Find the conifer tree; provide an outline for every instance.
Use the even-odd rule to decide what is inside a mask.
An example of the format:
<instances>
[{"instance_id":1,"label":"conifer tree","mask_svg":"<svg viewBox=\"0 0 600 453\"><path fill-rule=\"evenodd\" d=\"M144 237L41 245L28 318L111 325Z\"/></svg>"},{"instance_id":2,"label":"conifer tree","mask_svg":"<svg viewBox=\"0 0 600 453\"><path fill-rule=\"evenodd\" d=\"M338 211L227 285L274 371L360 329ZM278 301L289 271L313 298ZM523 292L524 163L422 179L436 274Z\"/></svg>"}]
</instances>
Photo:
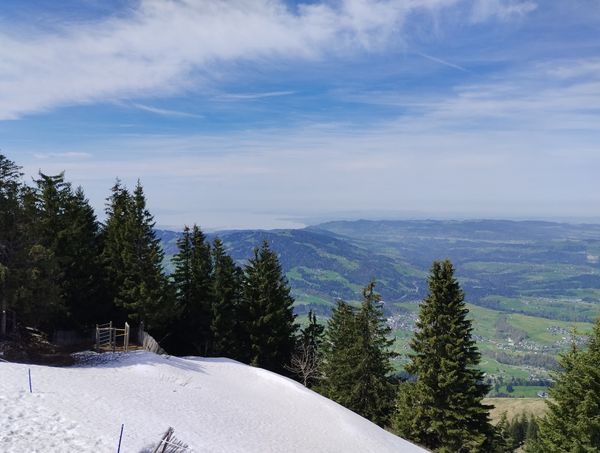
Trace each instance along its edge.
<instances>
[{"instance_id":1,"label":"conifer tree","mask_svg":"<svg viewBox=\"0 0 600 453\"><path fill-rule=\"evenodd\" d=\"M600 451L600 318L595 324L587 349L582 351L574 345L568 353L562 355L559 362L561 369L555 376L556 381L554 386L550 388L550 395L551 399L547 400L548 412L545 417L539 420L539 431L536 442L532 441L527 443L528 451L535 451L543 453L576 452L588 453Z\"/></svg>"},{"instance_id":2,"label":"conifer tree","mask_svg":"<svg viewBox=\"0 0 600 453\"><path fill-rule=\"evenodd\" d=\"M363 291L363 301L361 307L356 316L356 327L359 335L360 355L355 371L357 376L351 390L351 396L353 400L353 410L368 419L381 426L385 426L393 409L394 388L388 378L392 371L391 359L396 355L390 349L395 340L389 338L392 329L387 325L380 304L380 296L374 292L375 283L371 281Z\"/></svg>"},{"instance_id":3,"label":"conifer tree","mask_svg":"<svg viewBox=\"0 0 600 453\"><path fill-rule=\"evenodd\" d=\"M354 383L355 375L355 366L359 359L358 340L355 312L354 308L342 300L338 300L328 320L323 347L322 380L318 390L329 398L348 408L351 406L350 389Z\"/></svg>"},{"instance_id":4,"label":"conifer tree","mask_svg":"<svg viewBox=\"0 0 600 453\"><path fill-rule=\"evenodd\" d=\"M64 210L72 194L70 183L65 182L63 174L49 176L40 172L33 188L25 188L23 198L24 228L24 248L23 252L24 274L17 292L22 321L47 331L59 324L63 324L68 313L66 307L64 293L65 269L68 265L68 239L66 234L67 222Z\"/></svg>"},{"instance_id":5,"label":"conifer tree","mask_svg":"<svg viewBox=\"0 0 600 453\"><path fill-rule=\"evenodd\" d=\"M496 453L509 453L514 451L513 445L514 441L511 432L511 425L508 420L506 412L503 412L500 420L495 428L495 447L493 451Z\"/></svg>"},{"instance_id":6,"label":"conifer tree","mask_svg":"<svg viewBox=\"0 0 600 453\"><path fill-rule=\"evenodd\" d=\"M7 315L8 309L14 306L13 298L20 268L18 261L19 252L21 251L22 241L21 231L22 211L21 201L22 187L21 179L22 175L20 167L0 153L0 266L1 270L0 285L0 336L7 334Z\"/></svg>"},{"instance_id":7,"label":"conifer tree","mask_svg":"<svg viewBox=\"0 0 600 453\"><path fill-rule=\"evenodd\" d=\"M323 341L325 326L319 323L316 315L313 310L309 310L308 316L308 323L305 327L301 329L299 341L305 346L314 349L318 353L321 349Z\"/></svg>"},{"instance_id":8,"label":"conifer tree","mask_svg":"<svg viewBox=\"0 0 600 453\"><path fill-rule=\"evenodd\" d=\"M241 292L242 270L237 266L232 258L226 254L223 242L218 238L213 241L212 255L213 261L212 288L214 300L212 306L212 320L211 329L213 340L213 355L218 356L228 357L236 359L240 358L239 343L239 324L238 319L241 300Z\"/></svg>"},{"instance_id":9,"label":"conifer tree","mask_svg":"<svg viewBox=\"0 0 600 453\"><path fill-rule=\"evenodd\" d=\"M527 430L526 434L525 439L524 451L529 452L533 452L536 451L530 447L537 446L539 442L539 426L538 419L535 415L531 414L530 415L527 426Z\"/></svg>"},{"instance_id":10,"label":"conifer tree","mask_svg":"<svg viewBox=\"0 0 600 453\"><path fill-rule=\"evenodd\" d=\"M390 329L387 325L379 304L380 298L374 291L375 283L371 282L363 291L363 301L360 309L356 311L343 302L339 302L328 325L324 364L324 380L323 391L330 398L379 425L385 426L393 408L394 389L389 379L392 368L390 360L395 354L389 350L394 341L389 339Z\"/></svg>"},{"instance_id":11,"label":"conifer tree","mask_svg":"<svg viewBox=\"0 0 600 453\"><path fill-rule=\"evenodd\" d=\"M293 299L290 294L290 288L281 268L277 255L270 248L265 240L260 249L256 248L244 271L244 277L245 333L250 348L248 352L248 360L250 364L284 374L285 366L289 365L296 341L295 335L298 327L295 323L295 316L293 312Z\"/></svg>"},{"instance_id":12,"label":"conifer tree","mask_svg":"<svg viewBox=\"0 0 600 453\"><path fill-rule=\"evenodd\" d=\"M68 200L65 210L66 225L65 234L68 239L65 250L66 254L64 261L64 276L62 285L65 302L70 318L70 324L75 327L89 327L108 318L111 306L106 299L102 283L103 278L101 258L100 227L93 209L86 198L82 188L78 187Z\"/></svg>"},{"instance_id":13,"label":"conifer tree","mask_svg":"<svg viewBox=\"0 0 600 453\"><path fill-rule=\"evenodd\" d=\"M176 347L179 353L183 354L210 355L211 351L212 335L211 328L213 291L212 284L212 266L210 246L207 242L205 236L199 227L195 225L191 230L186 226L182 235L177 242L179 251L173 258L175 269L172 276L176 292L178 312L180 318L178 322L179 326L178 332L175 334L178 338Z\"/></svg>"},{"instance_id":14,"label":"conifer tree","mask_svg":"<svg viewBox=\"0 0 600 453\"><path fill-rule=\"evenodd\" d=\"M308 324L301 329L295 351L291 359L291 363L288 369L307 387L312 387L318 382L320 375L320 368L322 351L321 350L325 327L317 322L317 317L311 309L308 314Z\"/></svg>"},{"instance_id":15,"label":"conifer tree","mask_svg":"<svg viewBox=\"0 0 600 453\"><path fill-rule=\"evenodd\" d=\"M65 181L64 173L52 176L40 173L33 191L35 199L35 208L31 216L31 237L39 247L43 247L54 257L57 273L49 284L57 283L60 293L61 303L66 311L60 323L63 327L83 327L92 325L105 315L102 302L101 285L101 266L99 258L99 225L93 210L80 187L73 191L71 184Z\"/></svg>"},{"instance_id":16,"label":"conifer tree","mask_svg":"<svg viewBox=\"0 0 600 453\"><path fill-rule=\"evenodd\" d=\"M416 333L410 345L413 352L409 355L410 361L406 368L408 372L416 376L416 380L413 398L414 408L400 407L396 416L411 419L399 425L411 427L409 431L400 434L435 451L446 452L467 451L471 452L490 451L493 431L488 418L489 407L482 404L482 399L488 391L488 386L483 381L483 373L476 368L481 358L471 334L471 321L467 318L468 310L465 306L463 293L455 278L452 264L447 260L443 262L434 262L429 279L429 294L421 305Z\"/></svg>"},{"instance_id":17,"label":"conifer tree","mask_svg":"<svg viewBox=\"0 0 600 453\"><path fill-rule=\"evenodd\" d=\"M163 272L162 262L164 257L162 249L153 229L155 221L146 206L146 201L142 186L139 181L132 195L117 181L108 200L107 217L103 241L103 260L115 304L133 321L143 321L151 329L157 329L167 323L173 309L170 302L167 280Z\"/></svg>"}]
</instances>

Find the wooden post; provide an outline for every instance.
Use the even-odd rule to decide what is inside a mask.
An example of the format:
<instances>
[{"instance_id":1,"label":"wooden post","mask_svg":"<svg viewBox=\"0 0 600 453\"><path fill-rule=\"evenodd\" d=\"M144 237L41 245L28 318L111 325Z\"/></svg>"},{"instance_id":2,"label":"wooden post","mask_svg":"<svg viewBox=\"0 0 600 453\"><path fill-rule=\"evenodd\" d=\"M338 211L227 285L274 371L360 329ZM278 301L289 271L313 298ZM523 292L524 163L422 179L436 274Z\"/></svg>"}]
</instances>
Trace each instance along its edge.
<instances>
[{"instance_id":1,"label":"wooden post","mask_svg":"<svg viewBox=\"0 0 600 453\"><path fill-rule=\"evenodd\" d=\"M126 321L125 325L124 340L124 348L125 352L128 352L129 339L130 331L130 327L128 323Z\"/></svg>"},{"instance_id":2,"label":"wooden post","mask_svg":"<svg viewBox=\"0 0 600 453\"><path fill-rule=\"evenodd\" d=\"M114 333L113 328L112 321L110 321L109 326L109 349L112 345L113 352L115 352L115 344Z\"/></svg>"},{"instance_id":3,"label":"wooden post","mask_svg":"<svg viewBox=\"0 0 600 453\"><path fill-rule=\"evenodd\" d=\"M99 350L99 328L97 323L96 326L96 350Z\"/></svg>"}]
</instances>

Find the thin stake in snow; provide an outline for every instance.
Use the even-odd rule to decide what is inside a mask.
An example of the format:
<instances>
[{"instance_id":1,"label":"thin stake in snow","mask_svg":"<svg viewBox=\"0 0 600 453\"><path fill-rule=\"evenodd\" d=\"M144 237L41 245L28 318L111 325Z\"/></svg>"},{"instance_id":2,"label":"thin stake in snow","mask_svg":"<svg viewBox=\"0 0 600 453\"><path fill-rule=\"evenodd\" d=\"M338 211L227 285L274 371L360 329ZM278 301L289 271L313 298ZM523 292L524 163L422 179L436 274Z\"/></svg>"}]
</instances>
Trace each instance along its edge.
<instances>
[{"instance_id":1,"label":"thin stake in snow","mask_svg":"<svg viewBox=\"0 0 600 453\"><path fill-rule=\"evenodd\" d=\"M31 371L32 370L28 369L29 385L30 394L31 392L32 394L32 386L31 375Z\"/></svg>"},{"instance_id":2,"label":"thin stake in snow","mask_svg":"<svg viewBox=\"0 0 600 453\"><path fill-rule=\"evenodd\" d=\"M122 424L121 427L119 439L118 448L117 453L120 453L121 444L122 440L123 430L124 428L124 424Z\"/></svg>"}]
</instances>

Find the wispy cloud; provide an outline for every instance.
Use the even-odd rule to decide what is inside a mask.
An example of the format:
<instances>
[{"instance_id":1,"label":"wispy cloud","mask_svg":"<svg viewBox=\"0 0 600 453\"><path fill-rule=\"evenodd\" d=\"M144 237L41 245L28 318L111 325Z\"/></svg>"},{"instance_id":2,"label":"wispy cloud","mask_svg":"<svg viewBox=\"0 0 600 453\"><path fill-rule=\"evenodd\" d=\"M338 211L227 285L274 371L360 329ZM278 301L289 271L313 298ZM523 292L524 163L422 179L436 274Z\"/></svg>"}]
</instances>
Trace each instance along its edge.
<instances>
[{"instance_id":1,"label":"wispy cloud","mask_svg":"<svg viewBox=\"0 0 600 453\"><path fill-rule=\"evenodd\" d=\"M416 54L420 56L434 62L465 72L469 71L465 68L461 66L447 61L427 54L422 53L418 53Z\"/></svg>"},{"instance_id":2,"label":"wispy cloud","mask_svg":"<svg viewBox=\"0 0 600 453\"><path fill-rule=\"evenodd\" d=\"M67 159L71 160L76 159L87 159L92 157L92 154L87 152L51 152L49 153L34 153L33 156L37 159L43 160L50 159Z\"/></svg>"},{"instance_id":3,"label":"wispy cloud","mask_svg":"<svg viewBox=\"0 0 600 453\"><path fill-rule=\"evenodd\" d=\"M160 108L143 104L138 103L134 103L132 106L140 110L164 116L173 117L199 118L203 118L203 115L197 114L181 111L169 109Z\"/></svg>"},{"instance_id":4,"label":"wispy cloud","mask_svg":"<svg viewBox=\"0 0 600 453\"><path fill-rule=\"evenodd\" d=\"M50 30L35 32L28 25L26 34L15 24L0 31L0 119L16 119L28 113L49 110L59 106L173 94L192 87L196 89L209 83L214 70L224 64L239 61L260 61L262 66L271 60L316 60L332 53L348 54L379 49L401 38L403 27L411 18L425 12L438 13L441 9L472 2L465 0L344 0L302 4L293 10L282 0L256 0L249 2L241 0L141 0L130 13L106 18L96 22L57 24ZM495 0L493 9L478 7L477 20L523 14L534 8L531 2L506 2Z\"/></svg>"},{"instance_id":5,"label":"wispy cloud","mask_svg":"<svg viewBox=\"0 0 600 453\"><path fill-rule=\"evenodd\" d=\"M216 98L219 100L254 100L258 99L276 97L293 95L296 91L271 91L273 92L249 93L228 93L221 95Z\"/></svg>"},{"instance_id":6,"label":"wispy cloud","mask_svg":"<svg viewBox=\"0 0 600 453\"><path fill-rule=\"evenodd\" d=\"M507 20L515 17L520 18L536 10L538 6L535 2L531 1L511 0L476 0L472 13L471 19L475 22L483 22L493 17L496 17L502 20Z\"/></svg>"}]
</instances>

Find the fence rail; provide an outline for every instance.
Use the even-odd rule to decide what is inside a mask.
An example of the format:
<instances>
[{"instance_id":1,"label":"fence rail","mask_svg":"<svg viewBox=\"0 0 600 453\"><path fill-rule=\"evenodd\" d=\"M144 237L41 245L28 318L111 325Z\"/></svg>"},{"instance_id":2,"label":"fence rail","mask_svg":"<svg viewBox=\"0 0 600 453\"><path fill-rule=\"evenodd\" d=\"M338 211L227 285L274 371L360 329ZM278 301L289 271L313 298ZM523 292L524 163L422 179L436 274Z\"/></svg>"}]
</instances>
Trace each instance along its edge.
<instances>
[{"instance_id":1,"label":"fence rail","mask_svg":"<svg viewBox=\"0 0 600 453\"><path fill-rule=\"evenodd\" d=\"M128 352L130 335L130 325L126 322L123 329L113 327L112 321L105 324L96 325L96 350L104 350L108 349L114 352L118 349ZM122 339L122 346L117 346L117 339Z\"/></svg>"}]
</instances>

